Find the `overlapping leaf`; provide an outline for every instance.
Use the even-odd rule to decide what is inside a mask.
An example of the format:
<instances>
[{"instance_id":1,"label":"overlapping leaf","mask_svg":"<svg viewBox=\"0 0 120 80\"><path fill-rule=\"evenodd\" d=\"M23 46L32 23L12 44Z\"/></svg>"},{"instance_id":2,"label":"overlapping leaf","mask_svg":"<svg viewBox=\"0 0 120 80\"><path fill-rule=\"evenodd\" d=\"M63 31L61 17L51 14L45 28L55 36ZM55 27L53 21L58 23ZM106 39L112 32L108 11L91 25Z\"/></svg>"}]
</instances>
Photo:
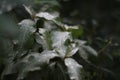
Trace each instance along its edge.
<instances>
[{"instance_id":1,"label":"overlapping leaf","mask_svg":"<svg viewBox=\"0 0 120 80\"><path fill-rule=\"evenodd\" d=\"M71 37L69 32L53 31L55 32L52 32L52 38L51 38L53 43L52 46L60 55L61 57L65 57L65 52L66 54L67 47L64 45L67 39L70 39L71 41Z\"/></svg>"},{"instance_id":2,"label":"overlapping leaf","mask_svg":"<svg viewBox=\"0 0 120 80\"><path fill-rule=\"evenodd\" d=\"M50 60L51 59L55 57L59 57L58 56L55 52L51 51L44 51L40 54L41 53L36 53L32 52L24 58L19 62L16 64L16 68L17 68L19 73L18 76L18 80L21 79L22 79L26 76L28 72L37 70L41 70L44 66L48 65Z\"/></svg>"}]
</instances>

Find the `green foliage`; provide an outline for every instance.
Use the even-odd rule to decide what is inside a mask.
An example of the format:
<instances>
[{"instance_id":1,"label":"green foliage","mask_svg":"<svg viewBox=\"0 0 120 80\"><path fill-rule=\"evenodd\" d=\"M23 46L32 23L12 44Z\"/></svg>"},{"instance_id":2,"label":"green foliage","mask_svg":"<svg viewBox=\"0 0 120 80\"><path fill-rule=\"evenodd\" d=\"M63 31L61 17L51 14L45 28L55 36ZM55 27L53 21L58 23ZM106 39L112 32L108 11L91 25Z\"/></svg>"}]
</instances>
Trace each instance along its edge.
<instances>
[{"instance_id":1,"label":"green foliage","mask_svg":"<svg viewBox=\"0 0 120 80\"><path fill-rule=\"evenodd\" d=\"M113 66L114 61L113 63L114 58L108 53L103 54L104 50L112 43L109 43L99 50L98 51L98 52L91 47L87 42L87 41L79 39L82 37L87 37L89 42L93 42L91 38L90 39L91 34L85 35L86 33L84 29L81 25L77 24L78 25L72 25L65 23L64 22L64 18L61 17L59 12L58 11L58 6L60 7L57 0L31 0L30 3L33 2L30 6L23 5L25 10L31 16L27 19L24 19L18 23L16 24L13 19L9 16L3 15L4 14L4 10L0 10L0 15L1 13L0 20L1 24L0 25L0 45L1 43L0 50L0 74L1 78L0 80L53 80L96 80L101 79L105 76L110 76L110 80L113 78L117 80L116 76L119 76L119 67ZM120 50L112 53L112 55L119 58L119 54ZM109 65L116 68L115 71L113 68L109 67ZM98 46L102 44L98 42ZM116 62L120 60L118 58L118 60Z\"/></svg>"},{"instance_id":2,"label":"green foliage","mask_svg":"<svg viewBox=\"0 0 120 80\"><path fill-rule=\"evenodd\" d=\"M65 24L57 20L58 17L59 19L59 16L53 15L52 14L48 12L32 13L30 9L26 6L25 7L25 8L32 17L33 13L34 15L33 19L25 19L18 23L19 34L18 34L17 38L12 39L13 43L11 43L11 49L8 49L6 46L5 50L10 50L5 54L8 55L11 53L11 56L7 59L8 58L4 58L6 61L7 62L2 64L6 64L1 76L2 80L6 80L6 78L8 75L12 75L16 74L15 80L28 80L28 76L30 72L40 71L42 75L45 75L49 78L42 77L41 75L40 79L45 80L82 80L82 70L84 65L80 64L73 56L77 54L79 61L81 58L83 59L87 62L89 60L88 58L90 54L93 56L97 56L97 52L89 46L85 45L85 42L81 40L78 39L78 37L82 35L83 31L79 26L68 26ZM48 70L48 73L43 73L45 68ZM37 25L41 20L42 18L42 24ZM53 77L53 78L49 76L50 75L54 76ZM1 55L3 54L5 53L1 53ZM59 74L60 72L60 76Z\"/></svg>"}]
</instances>

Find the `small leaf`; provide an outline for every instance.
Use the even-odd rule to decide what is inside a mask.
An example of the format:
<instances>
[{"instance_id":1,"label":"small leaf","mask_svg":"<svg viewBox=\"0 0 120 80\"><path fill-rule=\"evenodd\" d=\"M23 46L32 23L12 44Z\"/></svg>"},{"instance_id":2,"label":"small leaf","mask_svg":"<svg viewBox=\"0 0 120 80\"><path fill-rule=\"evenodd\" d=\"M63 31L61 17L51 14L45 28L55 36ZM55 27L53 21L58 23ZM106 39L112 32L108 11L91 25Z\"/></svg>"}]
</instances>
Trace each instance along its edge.
<instances>
[{"instance_id":1,"label":"small leaf","mask_svg":"<svg viewBox=\"0 0 120 80\"><path fill-rule=\"evenodd\" d=\"M74 39L74 42L79 46L81 46L85 44L86 43L88 42L83 40Z\"/></svg>"},{"instance_id":2,"label":"small leaf","mask_svg":"<svg viewBox=\"0 0 120 80\"><path fill-rule=\"evenodd\" d=\"M78 51L80 56L85 60L89 59L88 58L88 53L81 47L79 47L79 51Z\"/></svg>"},{"instance_id":3,"label":"small leaf","mask_svg":"<svg viewBox=\"0 0 120 80\"><path fill-rule=\"evenodd\" d=\"M70 58L66 58L65 61L65 65L66 65L68 69L68 73L70 77L71 80L81 80L81 77L80 72L82 68L82 66L77 63L74 59Z\"/></svg>"},{"instance_id":4,"label":"small leaf","mask_svg":"<svg viewBox=\"0 0 120 80\"><path fill-rule=\"evenodd\" d=\"M88 53L84 50L82 46L84 46L86 42L86 41L75 39L74 41L79 48L78 52L81 57L86 60L88 59Z\"/></svg>"},{"instance_id":5,"label":"small leaf","mask_svg":"<svg viewBox=\"0 0 120 80\"><path fill-rule=\"evenodd\" d=\"M47 44L43 36L38 33L35 34L35 39L38 44L42 46L44 50L47 50L48 49Z\"/></svg>"},{"instance_id":6,"label":"small leaf","mask_svg":"<svg viewBox=\"0 0 120 80\"><path fill-rule=\"evenodd\" d=\"M83 30L82 27L76 26L69 26L65 24L64 26L66 30L72 33L72 37L74 38L78 38L79 37L83 34Z\"/></svg>"},{"instance_id":7,"label":"small leaf","mask_svg":"<svg viewBox=\"0 0 120 80\"><path fill-rule=\"evenodd\" d=\"M59 21L55 20L51 20L58 26L59 26L60 29L64 31L65 31L65 29L64 24Z\"/></svg>"},{"instance_id":8,"label":"small leaf","mask_svg":"<svg viewBox=\"0 0 120 80\"><path fill-rule=\"evenodd\" d=\"M79 29L79 26L69 26L65 24L64 26L66 30L73 29Z\"/></svg>"},{"instance_id":9,"label":"small leaf","mask_svg":"<svg viewBox=\"0 0 120 80\"><path fill-rule=\"evenodd\" d=\"M79 48L80 47L75 47L77 46L73 43L70 43L69 47L68 45L67 48L66 52L65 57L71 57L78 52Z\"/></svg>"},{"instance_id":10,"label":"small leaf","mask_svg":"<svg viewBox=\"0 0 120 80\"><path fill-rule=\"evenodd\" d=\"M34 13L33 9L31 9L30 5L29 7L25 5L23 5L25 9L30 15L32 17L34 17L35 11Z\"/></svg>"},{"instance_id":11,"label":"small leaf","mask_svg":"<svg viewBox=\"0 0 120 80\"><path fill-rule=\"evenodd\" d=\"M92 47L88 46L82 46L83 49L88 53L92 55L97 56L98 54Z\"/></svg>"},{"instance_id":12,"label":"small leaf","mask_svg":"<svg viewBox=\"0 0 120 80\"><path fill-rule=\"evenodd\" d=\"M69 56L73 56L79 49L80 48L76 47L74 48L70 51Z\"/></svg>"}]
</instances>

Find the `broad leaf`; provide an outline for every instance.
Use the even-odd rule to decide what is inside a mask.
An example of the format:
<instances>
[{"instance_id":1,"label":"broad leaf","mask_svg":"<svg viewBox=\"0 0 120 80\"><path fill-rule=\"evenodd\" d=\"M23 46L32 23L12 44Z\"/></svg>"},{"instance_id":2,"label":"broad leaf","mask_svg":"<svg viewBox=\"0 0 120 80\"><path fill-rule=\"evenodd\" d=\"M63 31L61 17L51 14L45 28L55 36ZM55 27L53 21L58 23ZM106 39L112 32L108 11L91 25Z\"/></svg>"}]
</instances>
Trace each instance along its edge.
<instances>
[{"instance_id":1,"label":"broad leaf","mask_svg":"<svg viewBox=\"0 0 120 80\"><path fill-rule=\"evenodd\" d=\"M39 31L39 33L35 33L35 38L37 43L41 45L43 45L41 46L45 49L50 49L48 50L52 49L52 43L51 36L50 32L45 30L45 29L40 28Z\"/></svg>"},{"instance_id":2,"label":"broad leaf","mask_svg":"<svg viewBox=\"0 0 120 80\"><path fill-rule=\"evenodd\" d=\"M51 51L44 51L40 54L41 53L36 53L32 52L24 58L19 62L16 64L16 68L20 71L17 72L19 72L18 76L18 80L21 79L22 79L26 76L28 72L38 70L42 70L40 69L44 68L44 66L48 65L51 58L52 60L54 57L58 57L58 56L55 52Z\"/></svg>"},{"instance_id":3,"label":"broad leaf","mask_svg":"<svg viewBox=\"0 0 120 80\"><path fill-rule=\"evenodd\" d=\"M53 47L57 48L55 47L62 47L60 46L64 45L65 41L68 39L72 40L72 39L69 32L56 31L52 32Z\"/></svg>"},{"instance_id":4,"label":"broad leaf","mask_svg":"<svg viewBox=\"0 0 120 80\"><path fill-rule=\"evenodd\" d=\"M36 29L33 27L35 23L34 22L34 21L27 19L25 20L24 20L19 23L20 27L20 33L18 41L19 47L19 52L18 53L24 50L25 49L30 49L32 46L34 42L34 40L33 33L34 33Z\"/></svg>"},{"instance_id":5,"label":"broad leaf","mask_svg":"<svg viewBox=\"0 0 120 80\"><path fill-rule=\"evenodd\" d=\"M80 75L82 67L82 66L77 63L74 59L70 58L66 58L65 61L65 65L66 65L68 69L68 73L70 77L71 80L81 80L81 75Z\"/></svg>"},{"instance_id":6,"label":"broad leaf","mask_svg":"<svg viewBox=\"0 0 120 80\"><path fill-rule=\"evenodd\" d=\"M54 49L58 52L61 57L65 57L65 52L66 54L67 47L64 45L67 39L70 39L71 41L71 37L69 32L53 31L55 32L52 32L52 38L51 39L53 44L52 45L53 49Z\"/></svg>"}]
</instances>

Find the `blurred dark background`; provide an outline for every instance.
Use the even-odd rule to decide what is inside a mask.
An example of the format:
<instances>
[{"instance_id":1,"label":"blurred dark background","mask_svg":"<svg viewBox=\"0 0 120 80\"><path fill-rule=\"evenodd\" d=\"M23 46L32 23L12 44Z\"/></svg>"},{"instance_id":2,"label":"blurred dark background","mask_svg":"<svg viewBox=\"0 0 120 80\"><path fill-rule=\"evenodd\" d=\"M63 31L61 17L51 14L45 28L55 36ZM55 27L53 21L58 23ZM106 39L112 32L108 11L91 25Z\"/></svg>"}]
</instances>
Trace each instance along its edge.
<instances>
[{"instance_id":1,"label":"blurred dark background","mask_svg":"<svg viewBox=\"0 0 120 80\"><path fill-rule=\"evenodd\" d=\"M88 45L89 43L93 48L97 50L99 54L99 58L95 60L96 59L90 60L92 61L98 65L99 65L110 70L114 72L117 77L118 80L120 79L120 43L120 0L62 0L60 1L61 5L61 10L60 8L61 17L63 18L63 22L64 22L68 24L80 24L84 29L84 33L80 38L80 39L84 39L88 41ZM103 77L105 78L103 80L113 80L109 74L104 73ZM97 78L95 78L92 80L100 80ZM96 76L98 77L100 75ZM103 79L99 79L101 80Z\"/></svg>"}]
</instances>

